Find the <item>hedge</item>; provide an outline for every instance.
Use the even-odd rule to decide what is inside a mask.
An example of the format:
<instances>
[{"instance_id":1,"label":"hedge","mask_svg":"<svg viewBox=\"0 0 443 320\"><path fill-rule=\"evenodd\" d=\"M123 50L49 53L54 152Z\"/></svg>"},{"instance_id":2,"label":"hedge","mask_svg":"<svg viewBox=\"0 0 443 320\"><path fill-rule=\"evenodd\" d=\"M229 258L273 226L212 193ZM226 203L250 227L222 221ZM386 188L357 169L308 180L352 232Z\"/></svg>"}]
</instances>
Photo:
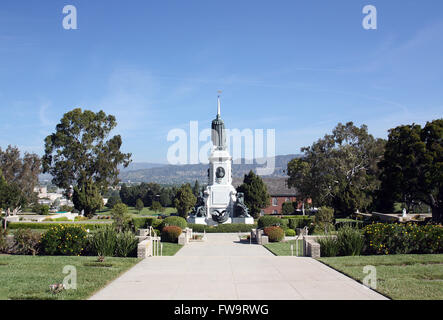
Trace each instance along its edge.
<instances>
[{"instance_id":1,"label":"hedge","mask_svg":"<svg viewBox=\"0 0 443 320\"><path fill-rule=\"evenodd\" d=\"M40 229L47 230L53 227L57 227L61 225L70 226L74 225L75 226L81 226L85 228L86 229L95 229L100 228L106 225L111 224L111 222L107 223L84 223L80 222L64 223L63 222L57 223L48 223L42 222L44 223L32 222L9 222L8 224L8 228L11 229L20 229L24 228L35 229Z\"/></svg>"},{"instance_id":2,"label":"hedge","mask_svg":"<svg viewBox=\"0 0 443 320\"><path fill-rule=\"evenodd\" d=\"M261 216L258 220L258 228L265 228L271 226L278 226L287 227L288 221L287 219L282 219L278 217L274 216L266 215L268 216Z\"/></svg>"},{"instance_id":3,"label":"hedge","mask_svg":"<svg viewBox=\"0 0 443 320\"><path fill-rule=\"evenodd\" d=\"M132 223L133 225L135 230L141 229L145 229L152 225L154 220L161 220L154 217L133 217L132 219ZM161 224L161 221L160 222Z\"/></svg>"},{"instance_id":4,"label":"hedge","mask_svg":"<svg viewBox=\"0 0 443 320\"><path fill-rule=\"evenodd\" d=\"M176 226L182 228L180 229L185 229L187 226L187 221L183 217L175 216L171 216L166 218L165 218L160 225L159 228L161 231L164 227L169 226Z\"/></svg>"},{"instance_id":5,"label":"hedge","mask_svg":"<svg viewBox=\"0 0 443 320\"><path fill-rule=\"evenodd\" d=\"M257 224L223 224L216 226L210 226L198 224L188 224L188 228L192 228L193 232L197 232L216 233L226 233L245 232L249 232L253 229L257 229Z\"/></svg>"}]
</instances>

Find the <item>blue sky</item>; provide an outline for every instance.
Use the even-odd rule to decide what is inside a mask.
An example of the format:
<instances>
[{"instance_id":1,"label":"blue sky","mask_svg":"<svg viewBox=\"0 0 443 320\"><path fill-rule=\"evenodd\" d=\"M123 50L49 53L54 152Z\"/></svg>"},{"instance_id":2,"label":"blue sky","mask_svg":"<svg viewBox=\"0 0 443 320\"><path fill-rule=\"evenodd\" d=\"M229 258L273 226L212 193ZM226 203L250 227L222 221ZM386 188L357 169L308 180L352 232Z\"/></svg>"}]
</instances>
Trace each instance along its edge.
<instances>
[{"instance_id":1,"label":"blue sky","mask_svg":"<svg viewBox=\"0 0 443 320\"><path fill-rule=\"evenodd\" d=\"M228 128L276 129L276 154L299 153L300 147L308 145L330 131L339 122L353 121L357 124L368 124L370 134L386 138L388 129L401 124L421 123L443 116L443 2L439 0L409 1L340 0L330 1L263 1L164 0L140 1L85 0L81 1L2 0L0 6L0 147L5 148L9 144L16 145L23 150L43 154L43 137L53 132L63 114L75 107L110 113L117 117L118 125L114 132L123 135L123 151L133 153L133 161L166 162L167 148L172 144L166 140L169 130L176 128L188 129L190 120L199 120L200 130L208 126L215 115L217 90L222 90L222 116ZM378 30L362 29L362 7L368 4L375 5L378 13ZM62 7L68 4L77 6L78 30L64 30Z\"/></svg>"}]
</instances>

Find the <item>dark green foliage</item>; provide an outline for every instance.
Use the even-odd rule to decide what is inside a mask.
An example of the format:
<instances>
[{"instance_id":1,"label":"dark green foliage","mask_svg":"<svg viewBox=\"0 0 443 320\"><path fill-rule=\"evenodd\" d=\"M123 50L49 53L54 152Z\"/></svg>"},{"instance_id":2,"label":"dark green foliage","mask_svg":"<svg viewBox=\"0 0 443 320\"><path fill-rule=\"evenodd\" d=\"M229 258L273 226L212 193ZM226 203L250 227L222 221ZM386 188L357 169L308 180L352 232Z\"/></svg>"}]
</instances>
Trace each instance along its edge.
<instances>
[{"instance_id":1,"label":"dark green foliage","mask_svg":"<svg viewBox=\"0 0 443 320\"><path fill-rule=\"evenodd\" d=\"M88 217L92 217L96 211L102 208L103 204L103 200L101 196L100 192L97 186L91 181L87 181L79 186L75 186L73 195L72 200L76 209L80 212L84 209L84 215Z\"/></svg>"},{"instance_id":2,"label":"dark green foliage","mask_svg":"<svg viewBox=\"0 0 443 320\"><path fill-rule=\"evenodd\" d=\"M174 201L174 205L179 215L184 218L187 218L188 214L197 201L197 199L192 192L191 186L188 184L184 184L177 190L176 195Z\"/></svg>"},{"instance_id":3,"label":"dark green foliage","mask_svg":"<svg viewBox=\"0 0 443 320\"><path fill-rule=\"evenodd\" d=\"M192 191L195 197L198 197L199 196L199 192L201 191L200 185L198 181L199 180L196 180L192 188Z\"/></svg>"},{"instance_id":4,"label":"dark green foliage","mask_svg":"<svg viewBox=\"0 0 443 320\"><path fill-rule=\"evenodd\" d=\"M137 199L136 203L135 208L139 213L143 210L144 206L144 204L142 200L141 199Z\"/></svg>"},{"instance_id":5,"label":"dark green foliage","mask_svg":"<svg viewBox=\"0 0 443 320\"><path fill-rule=\"evenodd\" d=\"M137 247L138 243L138 240L132 232L128 231L124 232L122 232L117 234L116 241L115 257L123 257L136 256Z\"/></svg>"},{"instance_id":6,"label":"dark green foliage","mask_svg":"<svg viewBox=\"0 0 443 320\"><path fill-rule=\"evenodd\" d=\"M63 205L61 206L60 206L59 210L62 212L72 212L74 211L74 207L72 207L67 205Z\"/></svg>"},{"instance_id":7,"label":"dark green foliage","mask_svg":"<svg viewBox=\"0 0 443 320\"><path fill-rule=\"evenodd\" d=\"M102 256L113 256L115 252L117 244L116 243L117 237L117 233L115 229L111 226L107 226L102 228L94 233L90 239L90 247L93 255Z\"/></svg>"},{"instance_id":8,"label":"dark green foliage","mask_svg":"<svg viewBox=\"0 0 443 320\"><path fill-rule=\"evenodd\" d=\"M157 201L153 201L150 209L156 213L159 212L163 212L165 211L164 207L162 207L161 203Z\"/></svg>"},{"instance_id":9,"label":"dark green foliage","mask_svg":"<svg viewBox=\"0 0 443 320\"><path fill-rule=\"evenodd\" d=\"M279 242L284 239L285 235L284 231L281 227L275 226L272 226L264 228L264 234L268 236L269 242Z\"/></svg>"},{"instance_id":10,"label":"dark green foliage","mask_svg":"<svg viewBox=\"0 0 443 320\"><path fill-rule=\"evenodd\" d=\"M27 255L31 254L34 255L38 254L40 247L41 234L30 229L19 229L14 235L14 242L12 250L12 254Z\"/></svg>"},{"instance_id":11,"label":"dark green foliage","mask_svg":"<svg viewBox=\"0 0 443 320\"><path fill-rule=\"evenodd\" d=\"M6 253L7 249L8 249L7 238L8 233L7 229L5 229L0 226L0 253Z\"/></svg>"},{"instance_id":12,"label":"dark green foliage","mask_svg":"<svg viewBox=\"0 0 443 320\"><path fill-rule=\"evenodd\" d=\"M249 212L254 218L258 218L261 210L269 205L270 197L268 193L266 184L263 181L261 177L257 175L251 170L248 174L244 176L243 184L237 188L237 192L241 192L244 193L245 201L246 206L249 208Z\"/></svg>"},{"instance_id":13,"label":"dark green foliage","mask_svg":"<svg viewBox=\"0 0 443 320\"><path fill-rule=\"evenodd\" d=\"M314 231L314 232L318 234L326 232L329 232L335 230L334 227L333 223L334 219L334 209L328 207L322 206L324 207L319 208L315 215L314 224L315 224Z\"/></svg>"},{"instance_id":14,"label":"dark green foliage","mask_svg":"<svg viewBox=\"0 0 443 320\"><path fill-rule=\"evenodd\" d=\"M41 241L41 245L45 254L50 255L79 255L83 253L87 244L87 233L85 227L80 225L68 224L60 224L50 228L42 237Z\"/></svg>"},{"instance_id":15,"label":"dark green foliage","mask_svg":"<svg viewBox=\"0 0 443 320\"><path fill-rule=\"evenodd\" d=\"M321 254L320 252L321 257L334 257L338 255L340 251L339 243L338 242L336 237L331 237L327 236L329 237L325 237L317 238L316 242L317 241L320 245L320 246Z\"/></svg>"},{"instance_id":16,"label":"dark green foliage","mask_svg":"<svg viewBox=\"0 0 443 320\"><path fill-rule=\"evenodd\" d=\"M116 195L112 195L112 196L108 198L108 200L106 204L106 208L107 207L111 209L117 204L122 202L120 198L120 196Z\"/></svg>"},{"instance_id":17,"label":"dark green foliage","mask_svg":"<svg viewBox=\"0 0 443 320\"><path fill-rule=\"evenodd\" d=\"M134 230L143 229L145 229L152 225L152 221L154 220L158 220L157 218L151 217L132 217L132 223Z\"/></svg>"},{"instance_id":18,"label":"dark green foliage","mask_svg":"<svg viewBox=\"0 0 443 320\"><path fill-rule=\"evenodd\" d=\"M289 176L288 183L289 187L296 187L302 199L311 198L316 206L332 206L339 212L352 215L357 209L361 211L369 209L372 205L374 195L379 187L377 163L383 155L384 140L375 138L369 134L366 126L356 127L351 121L344 125L340 123L335 127L332 133L326 135L311 146L302 148L305 157L301 159L294 159L289 162L287 170Z\"/></svg>"},{"instance_id":19,"label":"dark green foliage","mask_svg":"<svg viewBox=\"0 0 443 320\"><path fill-rule=\"evenodd\" d=\"M176 243L178 242L178 238L182 232L182 230L180 227L170 225L172 226L166 226L162 229L161 234L161 240L165 242L169 242Z\"/></svg>"},{"instance_id":20,"label":"dark green foliage","mask_svg":"<svg viewBox=\"0 0 443 320\"><path fill-rule=\"evenodd\" d=\"M294 213L295 211L294 203L292 202L284 202L282 205L282 215L290 215Z\"/></svg>"},{"instance_id":21,"label":"dark green foliage","mask_svg":"<svg viewBox=\"0 0 443 320\"><path fill-rule=\"evenodd\" d=\"M8 224L8 228L11 229L19 229L26 228L43 230L47 230L52 228L62 226L60 225L67 226L72 225L81 226L87 229L93 230L94 229L98 229L107 225L108 224L100 223L75 223L77 224L69 223L49 223L27 222L9 222Z\"/></svg>"},{"instance_id":22,"label":"dark green foliage","mask_svg":"<svg viewBox=\"0 0 443 320\"><path fill-rule=\"evenodd\" d=\"M128 211L128 209L126 205L122 203L115 204L111 212L115 227L118 232L122 232L128 230L130 227L131 217Z\"/></svg>"},{"instance_id":23,"label":"dark green foliage","mask_svg":"<svg viewBox=\"0 0 443 320\"><path fill-rule=\"evenodd\" d=\"M270 226L283 226L284 222L283 223L283 219L274 216L266 215L265 216L261 216L258 220L258 228L264 228ZM287 223L289 222L286 219Z\"/></svg>"},{"instance_id":24,"label":"dark green foliage","mask_svg":"<svg viewBox=\"0 0 443 320\"><path fill-rule=\"evenodd\" d=\"M36 204L32 207L32 211L40 215L48 215L49 213L49 207L48 205L40 204Z\"/></svg>"},{"instance_id":25,"label":"dark green foliage","mask_svg":"<svg viewBox=\"0 0 443 320\"><path fill-rule=\"evenodd\" d=\"M194 233L195 232L201 232L201 233L205 231L207 233L228 233L245 232L249 232L253 229L254 229L258 228L256 224L248 225L250 224L224 224L216 226L209 226L198 224L188 224L188 227L192 229Z\"/></svg>"},{"instance_id":26,"label":"dark green foliage","mask_svg":"<svg viewBox=\"0 0 443 320\"><path fill-rule=\"evenodd\" d=\"M169 216L171 217L166 217L162 222L159 227L160 230L167 226L176 226L182 228L180 229L185 229L187 226L187 222L184 218L176 216Z\"/></svg>"},{"instance_id":27,"label":"dark green foliage","mask_svg":"<svg viewBox=\"0 0 443 320\"><path fill-rule=\"evenodd\" d=\"M425 127L416 124L399 126L390 130L383 161L379 165L382 170L380 179L382 181L378 204L379 208L386 210L392 209L394 202L403 202L410 211L424 203L431 207L433 220L438 223L443 222L443 118L427 123Z\"/></svg>"},{"instance_id":28,"label":"dark green foliage","mask_svg":"<svg viewBox=\"0 0 443 320\"><path fill-rule=\"evenodd\" d=\"M163 187L156 183L146 183L144 182L138 185L130 186L123 184L120 190L120 197L123 203L129 206L135 206L137 199L141 199L143 201L144 207L151 207L154 201L158 201L164 207L169 207L171 206L175 196L175 188Z\"/></svg>"},{"instance_id":29,"label":"dark green foliage","mask_svg":"<svg viewBox=\"0 0 443 320\"><path fill-rule=\"evenodd\" d=\"M288 227L295 230L297 228L303 228L310 225L312 222L313 224L314 219L313 217L305 216L297 216L296 218L292 218L288 219Z\"/></svg>"},{"instance_id":30,"label":"dark green foliage","mask_svg":"<svg viewBox=\"0 0 443 320\"><path fill-rule=\"evenodd\" d=\"M354 256L359 255L362 253L364 246L364 238L360 230L353 228L349 226L343 226L338 232L337 237L337 241L339 248L339 254L343 256Z\"/></svg>"},{"instance_id":31,"label":"dark green foliage","mask_svg":"<svg viewBox=\"0 0 443 320\"><path fill-rule=\"evenodd\" d=\"M443 226L430 224L422 226L414 223L402 224L397 224L375 223L376 224L367 225L363 230L365 241L365 253L370 254L407 254L411 253L418 254L432 254L443 253Z\"/></svg>"},{"instance_id":32,"label":"dark green foliage","mask_svg":"<svg viewBox=\"0 0 443 320\"><path fill-rule=\"evenodd\" d=\"M285 236L296 236L296 234L295 230L291 229L287 228L289 229L286 229L284 230L285 234Z\"/></svg>"}]
</instances>

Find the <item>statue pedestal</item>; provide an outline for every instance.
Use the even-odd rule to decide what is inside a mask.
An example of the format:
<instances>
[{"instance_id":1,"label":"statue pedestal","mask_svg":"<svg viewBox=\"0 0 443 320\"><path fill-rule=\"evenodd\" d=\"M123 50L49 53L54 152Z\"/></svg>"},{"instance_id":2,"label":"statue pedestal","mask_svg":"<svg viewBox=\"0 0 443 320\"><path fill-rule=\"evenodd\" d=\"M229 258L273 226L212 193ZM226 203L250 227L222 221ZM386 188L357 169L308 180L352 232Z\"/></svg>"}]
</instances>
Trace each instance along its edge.
<instances>
[{"instance_id":1,"label":"statue pedestal","mask_svg":"<svg viewBox=\"0 0 443 320\"><path fill-rule=\"evenodd\" d=\"M188 223L205 225L210 226L216 226L220 223L218 223L211 218L199 217L191 217L191 216L187 218L187 221ZM232 218L228 218L228 220L222 224L227 224L234 223ZM252 219L252 223L253 223L253 219L251 218ZM237 223L241 223L243 222L239 222Z\"/></svg>"},{"instance_id":2,"label":"statue pedestal","mask_svg":"<svg viewBox=\"0 0 443 320\"><path fill-rule=\"evenodd\" d=\"M254 224L254 219L251 217L246 217L244 218L240 217L238 218L232 218L232 223L237 224Z\"/></svg>"}]
</instances>

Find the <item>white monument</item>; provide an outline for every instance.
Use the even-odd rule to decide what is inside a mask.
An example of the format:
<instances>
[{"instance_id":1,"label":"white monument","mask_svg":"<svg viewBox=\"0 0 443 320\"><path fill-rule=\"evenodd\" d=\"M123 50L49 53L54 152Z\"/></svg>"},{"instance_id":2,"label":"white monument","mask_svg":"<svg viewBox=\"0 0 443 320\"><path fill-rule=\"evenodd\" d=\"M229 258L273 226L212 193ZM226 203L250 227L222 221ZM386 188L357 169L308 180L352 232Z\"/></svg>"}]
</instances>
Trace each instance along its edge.
<instances>
[{"instance_id":1,"label":"white monument","mask_svg":"<svg viewBox=\"0 0 443 320\"><path fill-rule=\"evenodd\" d=\"M244 203L243 194L237 194L236 190L232 185L232 158L227 149L224 123L220 116L220 98L218 95L217 104L217 116L212 122L212 130L211 137L213 145L209 158L208 181L208 185L205 190L198 198L196 206L188 219L189 223L203 224L208 225L216 225L226 223L237 223L254 224L253 218L248 214L248 210Z\"/></svg>"}]
</instances>

